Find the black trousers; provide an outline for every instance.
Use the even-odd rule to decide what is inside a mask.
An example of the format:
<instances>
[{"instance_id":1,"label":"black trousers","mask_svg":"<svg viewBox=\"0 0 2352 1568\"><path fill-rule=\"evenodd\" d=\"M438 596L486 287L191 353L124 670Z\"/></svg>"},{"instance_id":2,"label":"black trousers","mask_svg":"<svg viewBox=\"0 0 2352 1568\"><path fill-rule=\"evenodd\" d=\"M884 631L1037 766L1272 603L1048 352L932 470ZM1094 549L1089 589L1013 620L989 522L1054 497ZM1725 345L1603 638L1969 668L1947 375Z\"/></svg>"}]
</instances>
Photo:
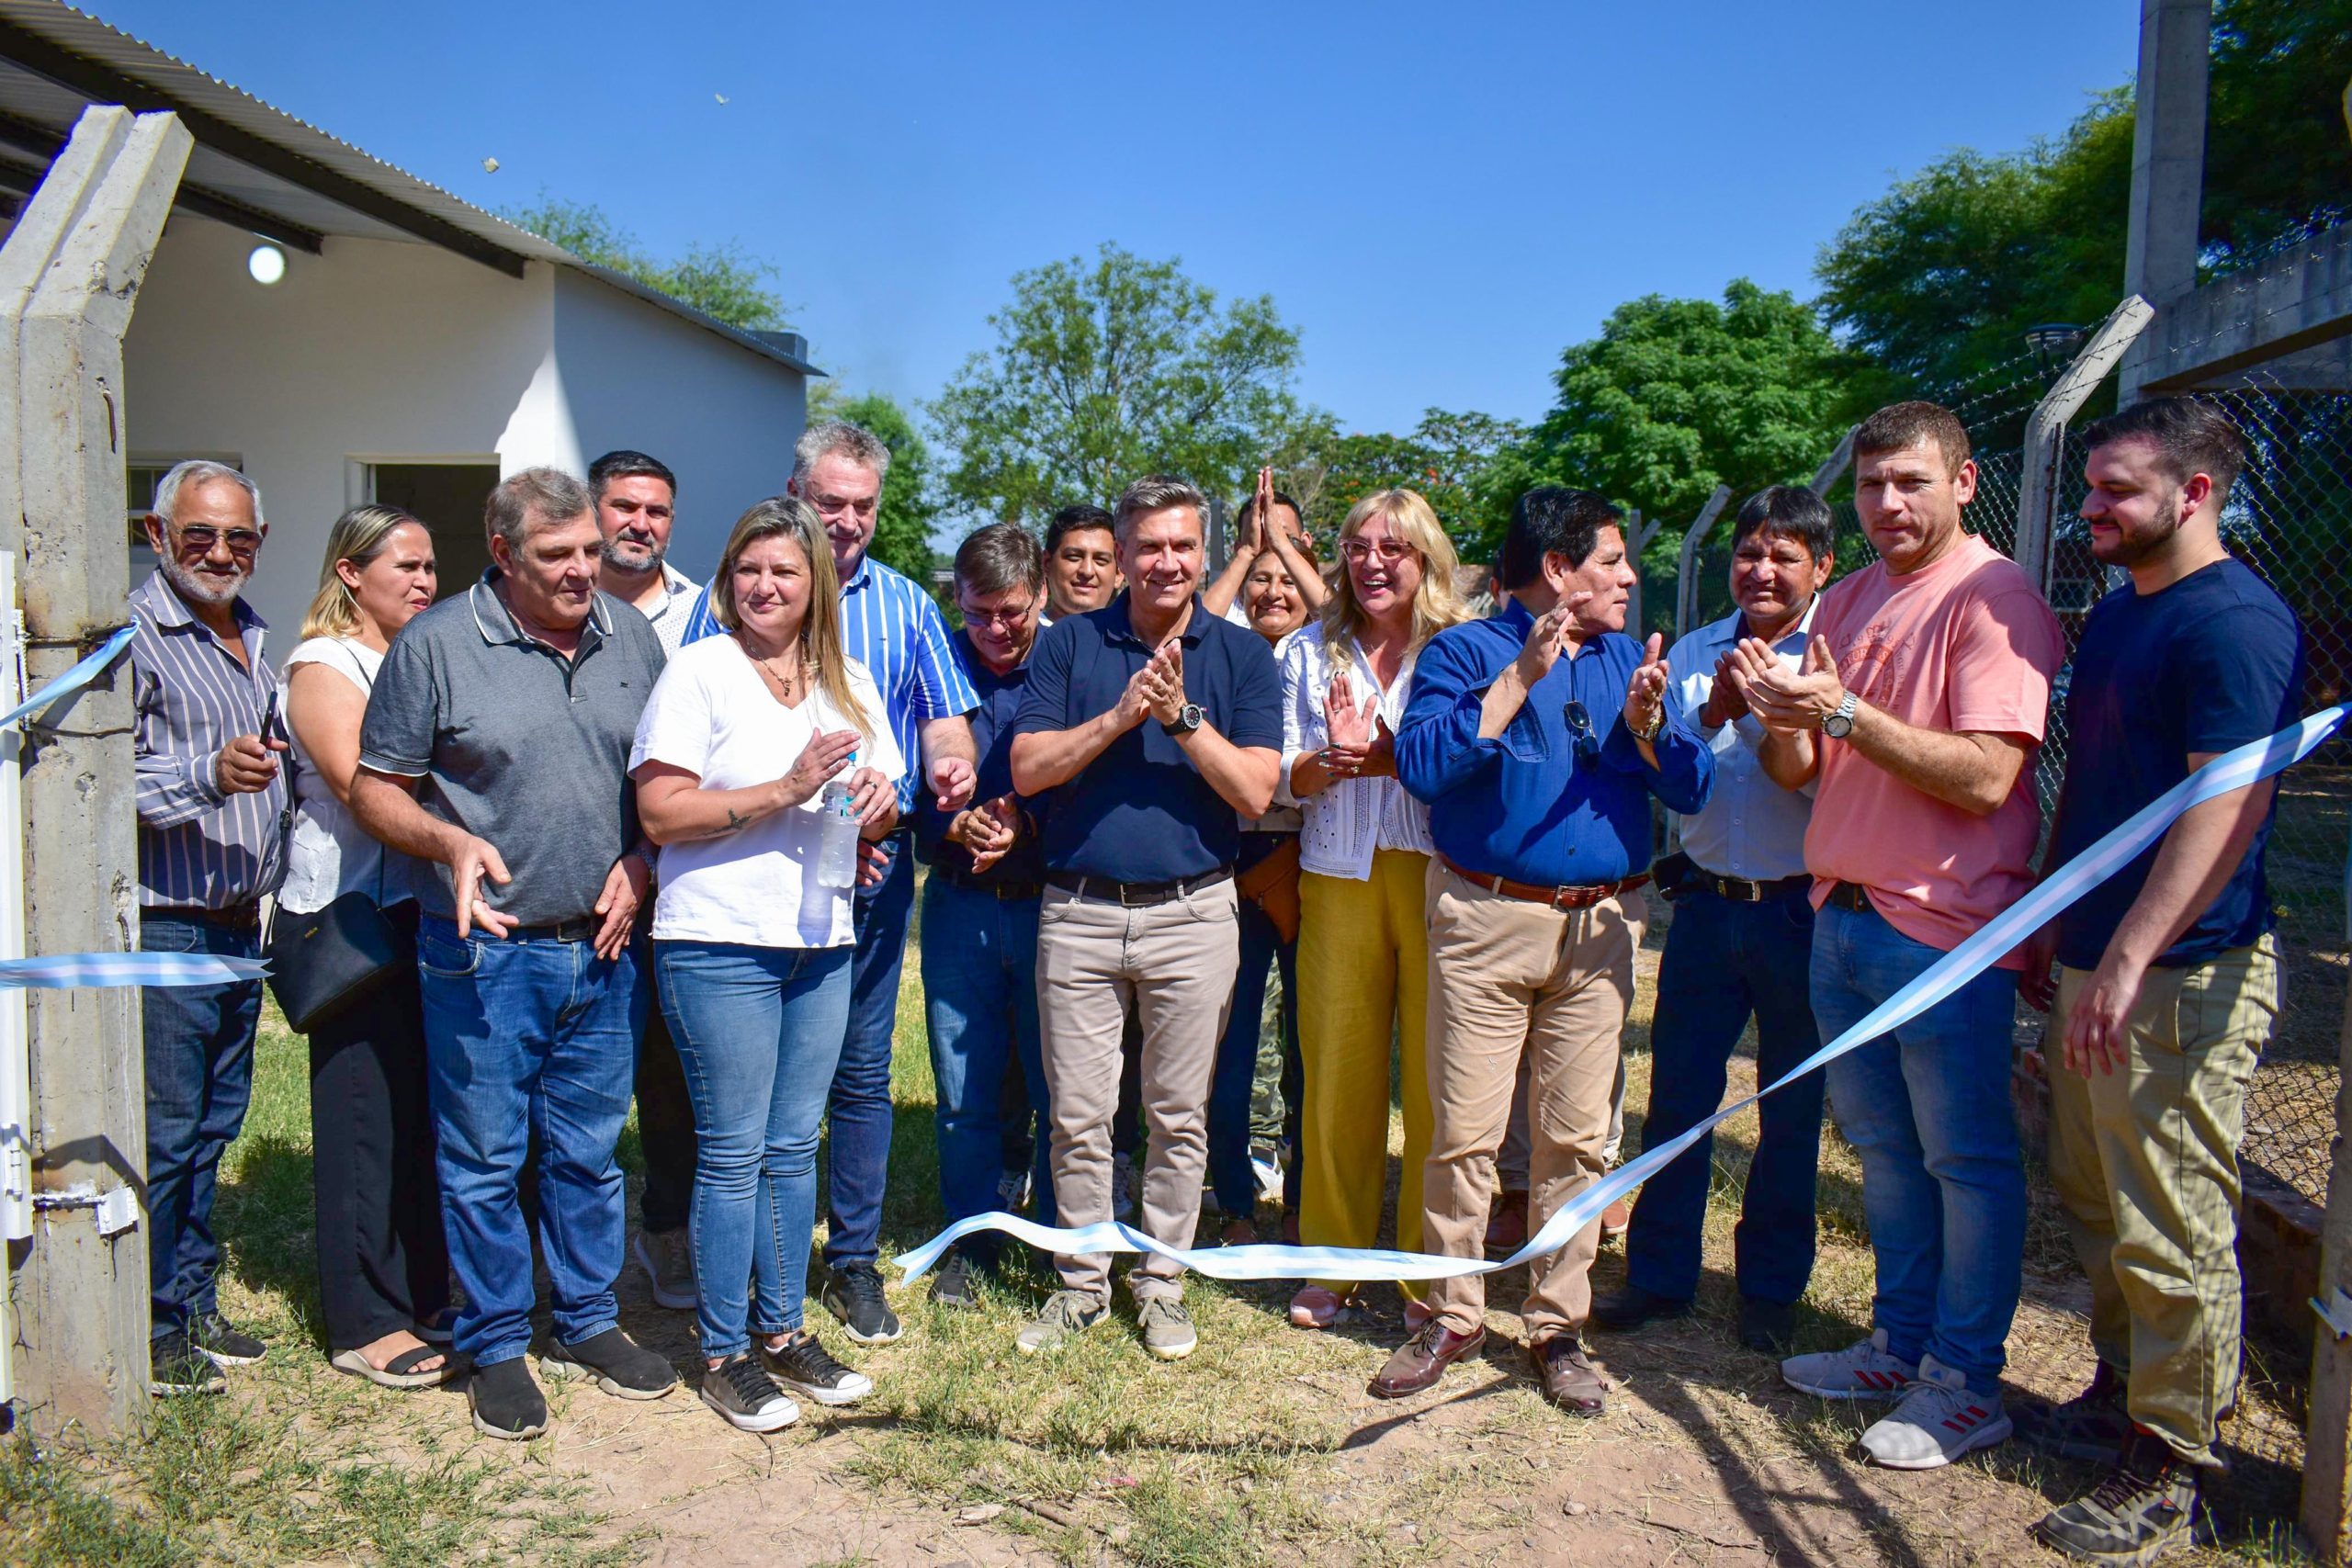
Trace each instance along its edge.
<instances>
[{"instance_id":1,"label":"black trousers","mask_svg":"<svg viewBox=\"0 0 2352 1568\"><path fill-rule=\"evenodd\" d=\"M642 1230L662 1234L682 1229L688 1224L697 1153L695 1124L684 1072L657 996L639 1043L636 1084L639 1142L647 1171L639 1217Z\"/></svg>"},{"instance_id":2,"label":"black trousers","mask_svg":"<svg viewBox=\"0 0 2352 1568\"><path fill-rule=\"evenodd\" d=\"M331 1351L355 1348L436 1317L449 1306L449 1267L435 1168L435 1141L429 1106L419 982L414 967L403 964L366 994L322 1021L309 1037L316 1243L323 1322ZM388 912L413 931L416 905L406 901Z\"/></svg>"}]
</instances>

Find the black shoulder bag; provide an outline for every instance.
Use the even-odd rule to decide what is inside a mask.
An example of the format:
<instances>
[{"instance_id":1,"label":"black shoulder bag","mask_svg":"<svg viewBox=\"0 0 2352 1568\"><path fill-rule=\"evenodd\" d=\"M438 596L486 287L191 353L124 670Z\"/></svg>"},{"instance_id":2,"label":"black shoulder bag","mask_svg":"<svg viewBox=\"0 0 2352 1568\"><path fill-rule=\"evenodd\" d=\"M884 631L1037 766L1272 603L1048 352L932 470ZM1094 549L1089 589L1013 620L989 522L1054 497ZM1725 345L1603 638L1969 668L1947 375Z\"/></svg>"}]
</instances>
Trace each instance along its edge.
<instances>
[{"instance_id":1,"label":"black shoulder bag","mask_svg":"<svg viewBox=\"0 0 2352 1568\"><path fill-rule=\"evenodd\" d=\"M279 910L269 942L270 986L291 1030L305 1034L345 1006L364 996L388 975L414 962L411 942L381 908L384 867L391 851L380 846L376 894L356 890L342 894L318 911L301 915Z\"/></svg>"}]
</instances>

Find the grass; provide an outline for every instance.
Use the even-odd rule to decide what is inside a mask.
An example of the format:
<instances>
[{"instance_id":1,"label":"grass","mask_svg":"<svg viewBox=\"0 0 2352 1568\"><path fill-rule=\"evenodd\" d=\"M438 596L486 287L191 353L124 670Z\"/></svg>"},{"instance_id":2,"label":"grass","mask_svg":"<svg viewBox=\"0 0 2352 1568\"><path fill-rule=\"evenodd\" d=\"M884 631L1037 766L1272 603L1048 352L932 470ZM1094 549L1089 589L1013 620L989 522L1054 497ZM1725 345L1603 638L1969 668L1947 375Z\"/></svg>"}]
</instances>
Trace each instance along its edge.
<instances>
[{"instance_id":1,"label":"grass","mask_svg":"<svg viewBox=\"0 0 2352 1568\"><path fill-rule=\"evenodd\" d=\"M1192 1565L1524 1561L1563 1540L1558 1490L1616 1475L1623 1489L1672 1500L1677 1465L1702 1466L1733 1495L1773 1498L1757 1517L1834 1518L1847 1533L1806 1547L1787 1537L1780 1560L1917 1563L2021 1560L1954 1555L1954 1512L1980 1511L2007 1540L2046 1502L2081 1489L2088 1472L2039 1464L2012 1447L1956 1468L1938 1493L1852 1463L1863 1413L1789 1398L1766 1362L1726 1343L1736 1308L1731 1238L1757 1129L1750 1111L1718 1137L1698 1320L1683 1327L1601 1346L1631 1398L1608 1422L1568 1423L1543 1404L1507 1346L1451 1376L1441 1398L1368 1407L1362 1382L1402 1332L1394 1295L1375 1295L1379 1321L1329 1335L1300 1335L1283 1320L1290 1284L1187 1283L1202 1348L1174 1366L1144 1354L1125 1296L1111 1319L1057 1355L1022 1358L1012 1335L1050 1281L1043 1269L987 1288L977 1314L951 1314L926 1303L921 1284L892 1288L908 1335L850 1358L877 1380L876 1398L852 1410L810 1410L798 1428L768 1440L740 1439L675 1396L631 1449L595 1425L616 1402L557 1393L557 1433L525 1446L478 1442L458 1419L417 1420L418 1404L323 1371L311 1253L306 1051L272 1015L262 1034L251 1118L224 1168L220 1204L228 1306L273 1342L269 1360L234 1374L230 1399L158 1404L145 1438L115 1445L0 1446L0 1562L67 1564L540 1562L572 1568L632 1562L652 1544L674 1504L776 1486L934 1529L943 1546L823 1548L775 1536L779 1561L953 1562L958 1514L1061 1562ZM1848 1343L1868 1324L1872 1277L1854 1156L1832 1134L1823 1156L1820 1258L1799 1324L1804 1349ZM938 1225L931 1081L911 949L893 1080L899 1115L883 1233L886 1256L924 1240ZM2039 1185L2012 1373L2045 1393L2068 1393L2086 1371L2077 1282L2063 1233ZM2227 1484L2226 1544L2190 1562L2242 1565L2291 1562L2292 1471L2249 1461ZM1645 997L1627 1033L1634 1148L1648 1071ZM1792 1475L1826 1491L1816 1516L1780 1501L1802 1490ZM1496 1276L1489 1299L1515 1304L1521 1278ZM1596 1277L1604 1289L1623 1276L1613 1248ZM1657 1556L1670 1561L1688 1540L1661 1534ZM633 1130L621 1156L638 1167Z\"/></svg>"}]
</instances>

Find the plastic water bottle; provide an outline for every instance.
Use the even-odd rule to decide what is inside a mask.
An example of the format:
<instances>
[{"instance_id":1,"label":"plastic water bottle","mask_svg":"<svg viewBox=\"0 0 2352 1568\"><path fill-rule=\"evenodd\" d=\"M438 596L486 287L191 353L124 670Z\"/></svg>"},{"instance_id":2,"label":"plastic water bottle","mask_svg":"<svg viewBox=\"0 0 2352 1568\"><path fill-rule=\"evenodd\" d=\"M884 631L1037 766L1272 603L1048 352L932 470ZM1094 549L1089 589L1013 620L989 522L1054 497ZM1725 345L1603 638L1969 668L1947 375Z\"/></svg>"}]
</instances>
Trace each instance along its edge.
<instances>
[{"instance_id":1,"label":"plastic water bottle","mask_svg":"<svg viewBox=\"0 0 2352 1568\"><path fill-rule=\"evenodd\" d=\"M856 766L854 753L841 775L826 783L821 795L820 840L816 879L820 886L846 889L855 885L858 861L858 842L863 823L846 776Z\"/></svg>"}]
</instances>

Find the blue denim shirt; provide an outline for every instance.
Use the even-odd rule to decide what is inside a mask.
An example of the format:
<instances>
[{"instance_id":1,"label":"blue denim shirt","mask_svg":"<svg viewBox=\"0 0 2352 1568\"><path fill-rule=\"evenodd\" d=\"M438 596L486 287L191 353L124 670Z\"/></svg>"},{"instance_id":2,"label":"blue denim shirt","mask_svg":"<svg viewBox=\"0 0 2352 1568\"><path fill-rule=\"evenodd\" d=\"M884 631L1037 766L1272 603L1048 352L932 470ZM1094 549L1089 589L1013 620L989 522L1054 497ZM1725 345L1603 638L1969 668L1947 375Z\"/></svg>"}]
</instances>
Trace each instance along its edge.
<instances>
[{"instance_id":1,"label":"blue denim shirt","mask_svg":"<svg viewBox=\"0 0 2352 1568\"><path fill-rule=\"evenodd\" d=\"M1395 748L1398 775L1408 792L1430 805L1431 837L1440 853L1466 871L1543 886L1588 886L1622 879L1648 867L1652 838L1649 795L1682 814L1699 810L1713 781L1713 757L1689 729L1672 685L1664 693L1665 723L1653 742L1660 766L1648 768L1622 717L1627 684L1643 654L1641 645L1623 634L1607 633L1562 656L1533 689L1500 738L1479 738L1480 705L1493 682L1519 656L1535 618L1514 599L1494 616L1442 631L1420 654ZM1590 730L1572 735L1566 707L1581 703Z\"/></svg>"}]
</instances>

